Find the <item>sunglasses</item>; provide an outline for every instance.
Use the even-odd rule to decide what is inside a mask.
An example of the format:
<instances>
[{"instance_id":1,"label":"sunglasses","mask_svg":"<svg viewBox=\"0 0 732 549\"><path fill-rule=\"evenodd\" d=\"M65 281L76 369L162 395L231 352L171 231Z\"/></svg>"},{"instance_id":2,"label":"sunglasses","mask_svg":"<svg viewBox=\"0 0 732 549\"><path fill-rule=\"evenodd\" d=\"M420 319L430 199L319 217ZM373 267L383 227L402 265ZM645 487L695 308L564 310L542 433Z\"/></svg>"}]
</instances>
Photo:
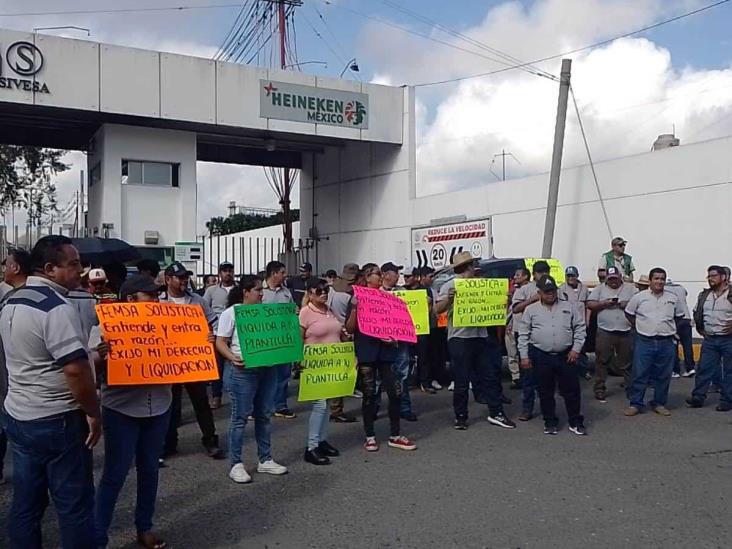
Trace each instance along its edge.
<instances>
[{"instance_id":1,"label":"sunglasses","mask_svg":"<svg viewBox=\"0 0 732 549\"><path fill-rule=\"evenodd\" d=\"M326 288L318 288L314 290L315 295L319 296L324 295L328 295L330 291L330 288Z\"/></svg>"}]
</instances>

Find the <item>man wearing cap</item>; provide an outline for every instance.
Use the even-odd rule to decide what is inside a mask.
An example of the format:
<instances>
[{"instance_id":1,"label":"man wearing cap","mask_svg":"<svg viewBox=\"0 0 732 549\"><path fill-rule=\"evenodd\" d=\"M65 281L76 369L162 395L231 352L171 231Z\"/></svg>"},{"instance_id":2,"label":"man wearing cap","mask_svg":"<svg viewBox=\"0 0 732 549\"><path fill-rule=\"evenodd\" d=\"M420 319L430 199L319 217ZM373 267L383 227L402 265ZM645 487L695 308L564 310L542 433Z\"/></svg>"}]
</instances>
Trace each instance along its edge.
<instances>
[{"instance_id":1,"label":"man wearing cap","mask_svg":"<svg viewBox=\"0 0 732 549\"><path fill-rule=\"evenodd\" d=\"M139 543L144 547L156 546L161 540L151 531L158 487L159 461L170 422L170 411L172 400L171 384L122 386L109 386L106 382L106 360L110 349L116 349L116 343L102 343L99 327L94 327L90 339L90 346L97 351L97 369L101 384L102 421L105 433L104 442L104 467L95 498L95 526L97 547L105 547L109 544L108 534L118 497L133 461L136 465L137 500L135 521ZM123 281L120 291L120 302L158 302L158 291L153 279L146 275L137 274Z\"/></svg>"},{"instance_id":2,"label":"man wearing cap","mask_svg":"<svg viewBox=\"0 0 732 549\"><path fill-rule=\"evenodd\" d=\"M435 307L435 314L448 313L448 345L454 380L453 405L455 416L454 428L458 430L466 430L468 426L469 383L472 381L477 391L486 401L489 411L487 419L490 423L505 428L512 429L517 426L505 415L501 398L501 381L499 375L501 356L501 349L498 341L490 337L486 327L455 327L453 316L456 291L455 278L447 281L440 289L438 301ZM454 256L452 265L456 278L466 279L475 277L475 260L469 252L460 252Z\"/></svg>"},{"instance_id":3,"label":"man wearing cap","mask_svg":"<svg viewBox=\"0 0 732 549\"><path fill-rule=\"evenodd\" d=\"M541 260L534 263L532 270L533 281L529 280L527 268L519 268L514 275L514 281L518 286L514 293L511 305L513 313L512 324L516 341L518 346L518 335L523 313L528 306L539 301L540 297L538 292L537 281L550 274L550 266L546 261ZM521 368L520 376L522 392L522 411L518 418L521 421L530 421L533 417L533 411L538 388L535 370L528 368Z\"/></svg>"},{"instance_id":4,"label":"man wearing cap","mask_svg":"<svg viewBox=\"0 0 732 549\"><path fill-rule=\"evenodd\" d=\"M216 318L213 327L215 330L220 314L227 308L229 291L235 286L234 277L234 265L228 261L224 261L219 265L218 272L218 283L207 288L203 295L203 300L213 312ZM223 391L223 372L225 361L217 351L216 355L219 374L219 379L211 382L212 396L210 406L213 410L221 407Z\"/></svg>"},{"instance_id":5,"label":"man wearing cap","mask_svg":"<svg viewBox=\"0 0 732 549\"><path fill-rule=\"evenodd\" d=\"M219 447L219 441L208 399L206 382L193 382L182 384L174 384L172 390L171 420L165 443L164 456L172 455L177 453L178 434L177 428L181 420L182 390L185 387L194 409L196 418L202 434L202 443L209 456L214 459L222 459L226 456ZM189 283L192 273L181 262L174 262L164 270L166 289L160 297L161 302L199 305L203 310L210 327L216 322L216 315L201 296L191 292Z\"/></svg>"},{"instance_id":6,"label":"man wearing cap","mask_svg":"<svg viewBox=\"0 0 732 549\"><path fill-rule=\"evenodd\" d=\"M625 309L626 316L637 333L635 344L631 385L628 392L630 405L625 412L625 416L634 416L639 414L645 406L645 392L649 382L654 384L654 397L650 404L653 411L662 416L670 416L671 412L666 407L670 382L676 355L676 347L674 339L677 332L676 322L684 316L684 309L677 296L665 289L666 273L664 269L657 267L649 272L650 288L633 295Z\"/></svg>"},{"instance_id":7,"label":"man wearing cap","mask_svg":"<svg viewBox=\"0 0 732 549\"><path fill-rule=\"evenodd\" d=\"M403 342L398 342L398 358L393 364L394 372L402 387L400 398L400 417L408 421L416 421L417 417L412 410L411 399L409 392L408 379L410 371L411 359L411 349L413 345ZM380 267L383 275L382 282L382 289L389 292L403 289L398 284L400 273L404 268L402 265L397 265L392 262L387 262ZM377 397L377 403L380 402L380 391L381 387L379 385L379 393Z\"/></svg>"},{"instance_id":8,"label":"man wearing cap","mask_svg":"<svg viewBox=\"0 0 732 549\"><path fill-rule=\"evenodd\" d=\"M622 373L627 394L631 385L631 370L633 358L634 336L631 330L631 326L625 315L624 311L630 300L637 292L633 284L623 282L621 274L617 267L613 266L608 268L605 282L597 286L590 295L587 302L587 306L597 317L598 328L596 338L596 364L594 390L595 398L602 402L606 402L608 369L613 361L617 356L617 364Z\"/></svg>"},{"instance_id":9,"label":"man wearing cap","mask_svg":"<svg viewBox=\"0 0 732 549\"><path fill-rule=\"evenodd\" d=\"M294 301L298 308L302 307L303 298L307 290L308 285L315 277L313 277L313 266L308 262L304 262L299 267L299 275L288 279L286 284L292 295Z\"/></svg>"},{"instance_id":10,"label":"man wearing cap","mask_svg":"<svg viewBox=\"0 0 732 549\"><path fill-rule=\"evenodd\" d=\"M565 283L560 286L558 290L558 295L560 300L565 300L578 305L585 316L586 324L587 320L586 304L589 293L588 288L579 279L579 272L577 266L568 266L565 270ZM577 362L580 375L587 380L592 379L587 367L588 359L584 348Z\"/></svg>"},{"instance_id":11,"label":"man wearing cap","mask_svg":"<svg viewBox=\"0 0 732 549\"><path fill-rule=\"evenodd\" d=\"M625 253L627 242L623 237L614 237L611 242L611 250L605 253L601 256L598 264L598 268L607 268L613 266L617 267L622 274L625 281L632 282L635 269L632 258L629 254Z\"/></svg>"},{"instance_id":12,"label":"man wearing cap","mask_svg":"<svg viewBox=\"0 0 732 549\"><path fill-rule=\"evenodd\" d=\"M697 330L703 337L701 356L695 381L695 386L691 396L686 402L692 408L699 408L703 406L711 383L714 383L719 371L723 369L723 376L721 377L720 400L716 410L722 412L732 411L732 292L730 292L729 279L726 269L718 265L711 265L707 271L707 280L710 286L699 294L694 312L694 318Z\"/></svg>"},{"instance_id":13,"label":"man wearing cap","mask_svg":"<svg viewBox=\"0 0 732 549\"><path fill-rule=\"evenodd\" d=\"M345 325L349 305L353 297L353 286L356 282L359 275L360 267L354 263L349 263L344 265L340 276L335 279L332 285L332 289L328 295L328 306L331 311L342 324ZM339 423L353 423L358 420L352 415L344 412L344 397L331 399L330 404L330 420Z\"/></svg>"},{"instance_id":14,"label":"man wearing cap","mask_svg":"<svg viewBox=\"0 0 732 549\"><path fill-rule=\"evenodd\" d=\"M577 368L577 361L585 341L586 333L584 313L575 303L558 299L558 290L555 280L547 274L537 282L540 299L524 309L519 328L519 341L518 345L522 369L533 369L539 390L540 405L545 425L544 434L556 435L558 431L558 420L556 413L555 393L558 386L566 407L570 432L577 435L587 435L581 412L581 393Z\"/></svg>"}]
</instances>

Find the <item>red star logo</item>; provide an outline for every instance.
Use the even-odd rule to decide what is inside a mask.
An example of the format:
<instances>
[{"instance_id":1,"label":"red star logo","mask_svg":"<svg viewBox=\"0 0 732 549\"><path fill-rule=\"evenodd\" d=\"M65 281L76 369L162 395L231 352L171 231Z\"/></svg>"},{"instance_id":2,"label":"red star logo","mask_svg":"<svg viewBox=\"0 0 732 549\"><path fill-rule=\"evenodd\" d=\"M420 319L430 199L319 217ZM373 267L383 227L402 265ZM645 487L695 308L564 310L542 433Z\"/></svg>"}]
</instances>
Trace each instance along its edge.
<instances>
[{"instance_id":1,"label":"red star logo","mask_svg":"<svg viewBox=\"0 0 732 549\"><path fill-rule=\"evenodd\" d=\"M272 82L271 82L266 86L264 88L267 93L267 97L269 97L273 91L277 91L279 89L278 88L274 86Z\"/></svg>"}]
</instances>

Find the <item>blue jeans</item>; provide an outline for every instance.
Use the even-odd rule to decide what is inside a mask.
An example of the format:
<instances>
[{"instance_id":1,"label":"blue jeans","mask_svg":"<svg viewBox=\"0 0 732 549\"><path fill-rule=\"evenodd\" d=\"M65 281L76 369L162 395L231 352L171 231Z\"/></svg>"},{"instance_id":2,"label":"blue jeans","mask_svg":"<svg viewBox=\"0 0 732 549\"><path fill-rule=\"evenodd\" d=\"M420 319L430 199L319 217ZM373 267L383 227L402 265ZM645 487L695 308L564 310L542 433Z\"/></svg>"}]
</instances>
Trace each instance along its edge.
<instances>
[{"instance_id":1,"label":"blue jeans","mask_svg":"<svg viewBox=\"0 0 732 549\"><path fill-rule=\"evenodd\" d=\"M650 381L654 384L654 397L650 407L665 406L667 402L670 382L676 357L676 345L672 337L657 339L646 337L639 334L636 337L630 392L630 405L642 409L645 404L645 390Z\"/></svg>"},{"instance_id":2,"label":"blue jeans","mask_svg":"<svg viewBox=\"0 0 732 549\"><path fill-rule=\"evenodd\" d=\"M19 421L4 413L3 418L4 427L12 444L13 460L13 499L8 518L9 548L18 549L33 549L42 547L41 521L49 501L49 491L57 512L62 548L95 548L93 515L94 499L94 489L92 471L92 452L84 445L89 432L85 414L78 410L31 421Z\"/></svg>"},{"instance_id":3,"label":"blue jeans","mask_svg":"<svg viewBox=\"0 0 732 549\"><path fill-rule=\"evenodd\" d=\"M730 336L708 336L703 340L700 359L696 376L694 389L692 393L692 398L703 401L706 397L710 384L717 378L721 367L723 371L720 386L720 405L732 405L732 335Z\"/></svg>"},{"instance_id":4,"label":"blue jeans","mask_svg":"<svg viewBox=\"0 0 732 549\"><path fill-rule=\"evenodd\" d=\"M158 487L159 457L163 448L165 437L170 419L170 409L161 415L150 417L131 417L108 408L102 407L105 455L104 466L96 496L95 517L96 542L98 547L105 547L108 543L108 531L111 524L118 497L134 458L137 474L137 497L135 515L135 523L138 534L149 532L153 526L152 520L154 513Z\"/></svg>"},{"instance_id":5,"label":"blue jeans","mask_svg":"<svg viewBox=\"0 0 732 549\"><path fill-rule=\"evenodd\" d=\"M223 387L224 373L226 365L226 360L218 353L216 353L217 368L220 377L216 380L211 381L211 388L212 398L221 398L223 395Z\"/></svg>"},{"instance_id":6,"label":"blue jeans","mask_svg":"<svg viewBox=\"0 0 732 549\"><path fill-rule=\"evenodd\" d=\"M278 366L254 368L249 369L237 367L230 364L226 371L227 378L226 385L230 393L231 403L231 418L228 432L230 461L232 466L242 462L242 450L245 438L245 429L249 415L254 415L255 435L260 463L271 460L271 417L274 411L274 400L278 382Z\"/></svg>"},{"instance_id":7,"label":"blue jeans","mask_svg":"<svg viewBox=\"0 0 732 549\"><path fill-rule=\"evenodd\" d=\"M6 454L7 448L7 436L2 426L0 424L0 479L4 478L3 477L4 467L4 459Z\"/></svg>"},{"instance_id":8,"label":"blue jeans","mask_svg":"<svg viewBox=\"0 0 732 549\"><path fill-rule=\"evenodd\" d=\"M318 400L313 402L313 405L309 420L308 440L307 445L308 450L312 450L318 447L319 443L325 441L327 437L327 430L329 419L328 409L326 400Z\"/></svg>"},{"instance_id":9,"label":"blue jeans","mask_svg":"<svg viewBox=\"0 0 732 549\"><path fill-rule=\"evenodd\" d=\"M270 367L275 370L277 375L276 384L276 389L274 397L274 407L275 411L279 411L288 409L287 399L288 395L288 386L292 370L292 364L288 363Z\"/></svg>"}]
</instances>

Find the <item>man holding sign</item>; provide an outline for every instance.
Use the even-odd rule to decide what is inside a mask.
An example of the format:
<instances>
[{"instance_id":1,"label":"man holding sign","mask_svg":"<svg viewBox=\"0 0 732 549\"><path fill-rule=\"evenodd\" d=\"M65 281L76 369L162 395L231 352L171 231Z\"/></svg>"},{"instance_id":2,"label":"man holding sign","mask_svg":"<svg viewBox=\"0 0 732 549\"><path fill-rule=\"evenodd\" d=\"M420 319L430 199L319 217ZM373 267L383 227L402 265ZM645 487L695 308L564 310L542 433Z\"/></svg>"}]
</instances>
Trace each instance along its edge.
<instances>
[{"instance_id":1,"label":"man holding sign","mask_svg":"<svg viewBox=\"0 0 732 549\"><path fill-rule=\"evenodd\" d=\"M486 309L478 311L478 303L475 304L475 311L470 307L463 307L461 292L468 293L472 291L465 282L475 280L475 260L469 252L462 252L455 255L453 266L456 278L445 283L440 290L439 300L435 307L436 314L448 312L448 344L455 383L453 397L453 404L455 416L455 430L466 430L468 425L469 384L472 380L480 394L486 398L489 410L488 420L491 424L510 429L517 427L504 413L501 398L500 370L501 350L498 341L490 337L486 326L491 322L499 322L493 315L499 315L502 307L503 321L505 325L505 307L507 296L507 286L504 294L502 306L495 305L495 312Z\"/></svg>"}]
</instances>

